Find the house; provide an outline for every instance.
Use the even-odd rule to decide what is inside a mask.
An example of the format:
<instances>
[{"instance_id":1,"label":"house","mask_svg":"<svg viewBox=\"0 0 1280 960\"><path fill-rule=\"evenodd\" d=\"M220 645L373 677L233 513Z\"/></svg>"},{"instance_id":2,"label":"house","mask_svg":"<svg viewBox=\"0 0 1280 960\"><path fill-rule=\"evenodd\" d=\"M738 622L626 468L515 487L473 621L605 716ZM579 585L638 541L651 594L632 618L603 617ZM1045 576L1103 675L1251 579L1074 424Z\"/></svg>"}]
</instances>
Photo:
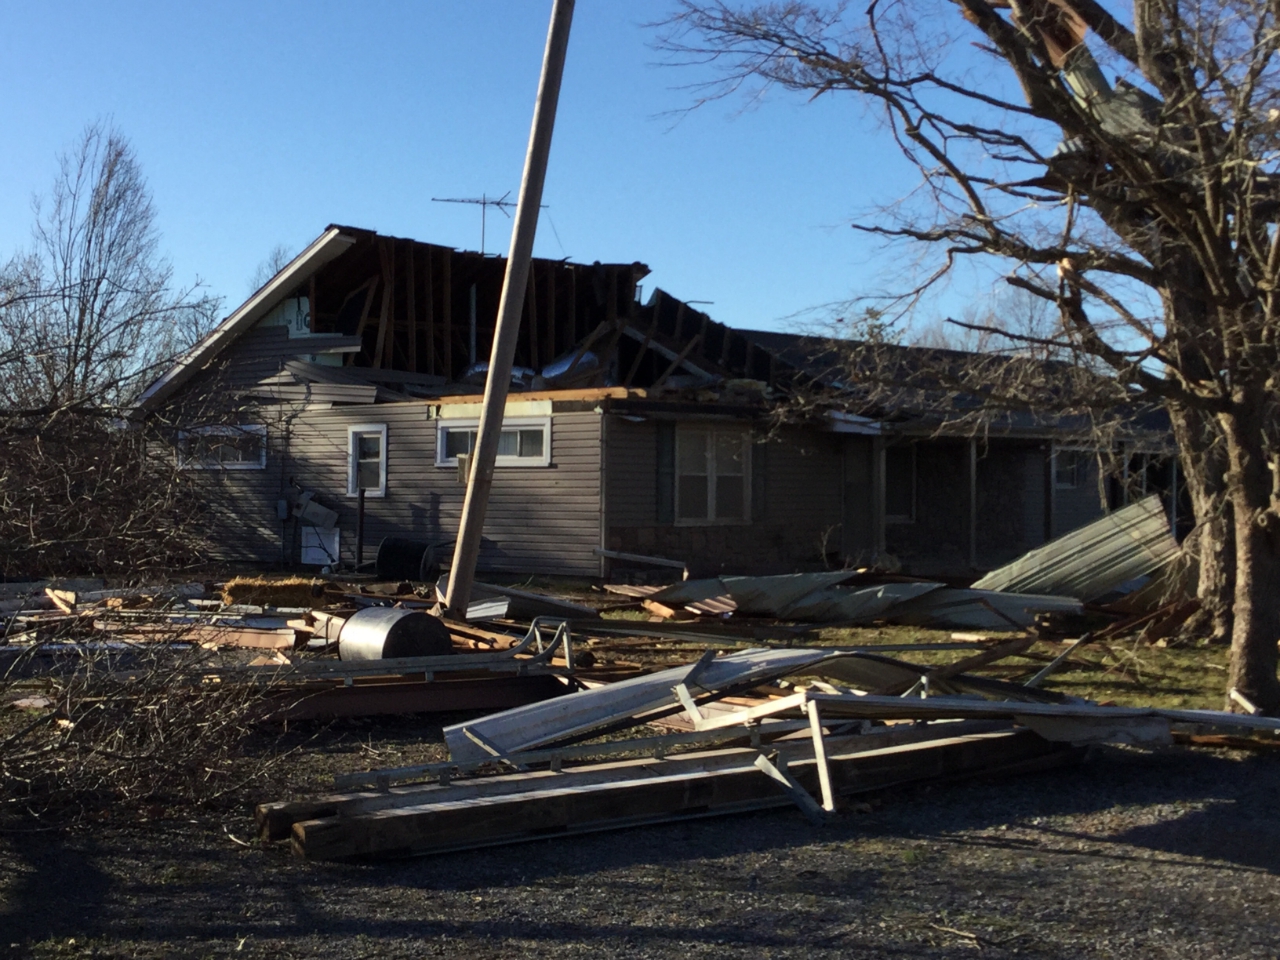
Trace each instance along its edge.
<instances>
[{"instance_id":1,"label":"house","mask_svg":"<svg viewBox=\"0 0 1280 960\"><path fill-rule=\"evenodd\" d=\"M805 337L733 329L658 289L642 297L645 265L533 261L480 559L481 570L590 576L608 575L615 551L682 560L697 572L783 572L893 555L911 572L960 575L999 564L1102 513L1098 461L1078 424L1012 422L987 431L984 438L939 435L936 425L901 410L870 416L834 410L797 422L777 423L778 399L818 380ZM183 468L200 472L216 515L214 538L224 559L286 565L370 559L383 537L445 542L455 536L464 495L457 459L472 448L505 264L502 258L332 225L143 393L134 414L173 439ZM1166 482L1171 468L1135 447L1155 481Z\"/></svg>"}]
</instances>

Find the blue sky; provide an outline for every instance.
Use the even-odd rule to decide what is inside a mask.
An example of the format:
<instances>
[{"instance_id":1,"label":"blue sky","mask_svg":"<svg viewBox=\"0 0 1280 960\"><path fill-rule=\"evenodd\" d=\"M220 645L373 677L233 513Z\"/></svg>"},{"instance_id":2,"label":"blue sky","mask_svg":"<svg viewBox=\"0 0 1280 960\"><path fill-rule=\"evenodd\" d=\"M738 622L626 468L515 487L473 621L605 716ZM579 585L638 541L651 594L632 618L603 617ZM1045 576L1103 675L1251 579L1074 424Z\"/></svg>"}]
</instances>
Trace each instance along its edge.
<instances>
[{"instance_id":1,"label":"blue sky","mask_svg":"<svg viewBox=\"0 0 1280 960\"><path fill-rule=\"evenodd\" d=\"M0 257L29 242L32 195L49 189L57 155L95 118L108 118L132 140L152 189L165 251L182 283L199 277L231 307L242 301L256 267L277 243L298 250L331 221L476 250L481 219L475 207L430 202L431 198L494 195L518 188L551 0L493 0L350 3L230 2L207 4L144 2L22 4L8 0L0 48ZM648 263L654 283L685 299L711 301L710 314L734 326L784 330L798 311L880 289L897 262L848 227L850 219L912 187L912 174L861 106L845 97L809 104L781 93L745 111L741 101L722 102L679 118L668 113L690 104L697 71L660 67L644 22L661 19L669 4L578 0L544 200L550 207L538 233L538 256ZM506 251L510 221L490 212L488 249Z\"/></svg>"}]
</instances>

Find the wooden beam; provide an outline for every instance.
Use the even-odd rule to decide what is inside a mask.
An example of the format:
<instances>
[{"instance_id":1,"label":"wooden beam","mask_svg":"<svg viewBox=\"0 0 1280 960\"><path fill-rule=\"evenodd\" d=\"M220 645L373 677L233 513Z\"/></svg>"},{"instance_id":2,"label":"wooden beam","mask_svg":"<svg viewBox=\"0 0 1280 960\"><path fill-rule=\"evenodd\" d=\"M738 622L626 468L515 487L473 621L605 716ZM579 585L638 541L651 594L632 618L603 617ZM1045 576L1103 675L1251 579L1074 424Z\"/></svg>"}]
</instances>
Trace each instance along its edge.
<instances>
[{"instance_id":1,"label":"wooden beam","mask_svg":"<svg viewBox=\"0 0 1280 960\"><path fill-rule=\"evenodd\" d=\"M640 346L635 358L624 379L622 384L625 388L630 386L637 372L657 328L658 317L656 310L653 319L646 333L644 340Z\"/></svg>"},{"instance_id":2,"label":"wooden beam","mask_svg":"<svg viewBox=\"0 0 1280 960\"><path fill-rule=\"evenodd\" d=\"M382 265L383 277L383 290L376 341L371 364L374 369L381 368L386 347L388 328L390 320L392 274L391 267L388 262L387 248L385 242L379 245L379 252Z\"/></svg>"},{"instance_id":3,"label":"wooden beam","mask_svg":"<svg viewBox=\"0 0 1280 960\"><path fill-rule=\"evenodd\" d=\"M397 327L395 292L396 248L395 242L391 241L388 246L389 271L388 288L390 292L390 298L387 311L388 319L388 334L385 348L384 363L387 368L394 368L394 355Z\"/></svg>"},{"instance_id":4,"label":"wooden beam","mask_svg":"<svg viewBox=\"0 0 1280 960\"><path fill-rule=\"evenodd\" d=\"M309 281L309 292L308 296L309 316L309 330L312 334L318 332L316 328L318 313L317 305L316 278L313 273Z\"/></svg>"},{"instance_id":5,"label":"wooden beam","mask_svg":"<svg viewBox=\"0 0 1280 960\"><path fill-rule=\"evenodd\" d=\"M408 343L408 368L410 372L418 372L418 342L419 328L416 303L416 285L414 251L413 242L409 243L407 254L407 321Z\"/></svg>"},{"instance_id":6,"label":"wooden beam","mask_svg":"<svg viewBox=\"0 0 1280 960\"><path fill-rule=\"evenodd\" d=\"M653 385L651 389L657 390L664 385L667 380L672 374L685 360L693 349L697 346L700 341L700 336L696 336L690 340Z\"/></svg>"},{"instance_id":7,"label":"wooden beam","mask_svg":"<svg viewBox=\"0 0 1280 960\"><path fill-rule=\"evenodd\" d=\"M538 330L536 268L529 271L528 284L526 290L526 319L528 324L529 364L535 370L540 370L539 355Z\"/></svg>"},{"instance_id":8,"label":"wooden beam","mask_svg":"<svg viewBox=\"0 0 1280 960\"><path fill-rule=\"evenodd\" d=\"M727 368L727 362L730 350L731 337L736 336L729 328L725 327L722 342L720 357L718 361L719 365L723 368Z\"/></svg>"},{"instance_id":9,"label":"wooden beam","mask_svg":"<svg viewBox=\"0 0 1280 960\"><path fill-rule=\"evenodd\" d=\"M453 251L446 249L443 253L442 276L442 301L443 335L442 339L443 355L442 359L443 367L440 371L449 381L453 378L452 347L453 334L452 321L453 314L451 278Z\"/></svg>"},{"instance_id":10,"label":"wooden beam","mask_svg":"<svg viewBox=\"0 0 1280 960\"><path fill-rule=\"evenodd\" d=\"M563 377L565 380L571 375L582 358L597 338L606 330L608 326L607 322L602 322L587 336L575 354Z\"/></svg>"},{"instance_id":11,"label":"wooden beam","mask_svg":"<svg viewBox=\"0 0 1280 960\"><path fill-rule=\"evenodd\" d=\"M426 250L426 268L424 282L425 344L426 350L427 373L436 375L436 354L435 345L433 263L432 248L428 246Z\"/></svg>"},{"instance_id":12,"label":"wooden beam","mask_svg":"<svg viewBox=\"0 0 1280 960\"><path fill-rule=\"evenodd\" d=\"M544 326L546 330L546 340L544 354L548 363L556 358L557 354L556 334L557 314L556 292L558 280L558 266L548 263L545 267L545 283L547 307Z\"/></svg>"},{"instance_id":13,"label":"wooden beam","mask_svg":"<svg viewBox=\"0 0 1280 960\"><path fill-rule=\"evenodd\" d=\"M356 330L356 336L362 335L368 321L373 300L379 280L379 276L373 276L352 294L357 293L362 289L365 293L365 299Z\"/></svg>"},{"instance_id":14,"label":"wooden beam","mask_svg":"<svg viewBox=\"0 0 1280 960\"><path fill-rule=\"evenodd\" d=\"M578 302L577 277L579 271L576 266L570 269L570 300L567 312L567 328L560 337L562 351L578 341L577 326L577 306Z\"/></svg>"},{"instance_id":15,"label":"wooden beam","mask_svg":"<svg viewBox=\"0 0 1280 960\"><path fill-rule=\"evenodd\" d=\"M698 335L701 339L701 343L698 352L699 356L709 360L706 353L706 347L707 341L706 334L710 318L708 314L702 312Z\"/></svg>"}]
</instances>

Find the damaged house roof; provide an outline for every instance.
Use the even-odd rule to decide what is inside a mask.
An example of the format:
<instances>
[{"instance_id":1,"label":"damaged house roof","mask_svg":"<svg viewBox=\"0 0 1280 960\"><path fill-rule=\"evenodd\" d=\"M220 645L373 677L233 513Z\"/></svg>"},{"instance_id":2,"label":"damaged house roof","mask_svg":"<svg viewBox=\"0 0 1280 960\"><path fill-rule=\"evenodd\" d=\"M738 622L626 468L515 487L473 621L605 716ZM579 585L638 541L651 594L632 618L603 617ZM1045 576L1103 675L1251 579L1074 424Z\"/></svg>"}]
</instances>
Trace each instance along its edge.
<instances>
[{"instance_id":1,"label":"damaged house roof","mask_svg":"<svg viewBox=\"0 0 1280 960\"><path fill-rule=\"evenodd\" d=\"M209 376L233 360L227 350L251 334L261 341L234 362L242 368L233 380L241 396L261 401L367 403L481 393L507 260L348 226L332 225L155 381L138 398L134 414L145 415L163 407L198 376ZM879 421L927 424L927 398L868 399L863 383L849 383L851 342L800 334L733 329L658 288L642 303L639 283L650 271L643 263L589 264L534 259L527 289L512 384L513 392L608 387L638 414L685 403L760 410L769 398L805 385L825 395L824 408L848 430ZM988 430L1034 435L1089 430L1084 418L1065 418L1026 410L999 415L985 425ZM917 368L923 358L962 352L887 345L892 363ZM291 303L299 306L283 320L281 311Z\"/></svg>"}]
</instances>

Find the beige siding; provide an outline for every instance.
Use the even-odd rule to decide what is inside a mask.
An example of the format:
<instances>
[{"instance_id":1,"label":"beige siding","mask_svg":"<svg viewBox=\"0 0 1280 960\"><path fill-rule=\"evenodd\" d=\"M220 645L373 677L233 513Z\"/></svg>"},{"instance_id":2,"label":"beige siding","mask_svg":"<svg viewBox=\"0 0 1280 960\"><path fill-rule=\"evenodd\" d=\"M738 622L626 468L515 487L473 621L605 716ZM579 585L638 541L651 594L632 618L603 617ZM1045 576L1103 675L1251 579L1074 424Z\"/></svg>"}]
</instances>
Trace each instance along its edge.
<instances>
[{"instance_id":1,"label":"beige siding","mask_svg":"<svg viewBox=\"0 0 1280 960\"><path fill-rule=\"evenodd\" d=\"M365 559L373 559L380 539L391 535L441 541L456 536L465 490L456 480L456 469L435 466L435 423L426 419L427 404L416 402L338 408L300 413L291 426L285 472L305 488L316 491L318 501L339 512L343 558L355 559L356 498L347 496L347 431L351 424L387 424L387 497L366 499ZM599 559L592 552L600 543L600 416L590 412L554 414L551 421L551 467L498 467L486 519L480 562L482 569L584 575L599 573Z\"/></svg>"}]
</instances>

